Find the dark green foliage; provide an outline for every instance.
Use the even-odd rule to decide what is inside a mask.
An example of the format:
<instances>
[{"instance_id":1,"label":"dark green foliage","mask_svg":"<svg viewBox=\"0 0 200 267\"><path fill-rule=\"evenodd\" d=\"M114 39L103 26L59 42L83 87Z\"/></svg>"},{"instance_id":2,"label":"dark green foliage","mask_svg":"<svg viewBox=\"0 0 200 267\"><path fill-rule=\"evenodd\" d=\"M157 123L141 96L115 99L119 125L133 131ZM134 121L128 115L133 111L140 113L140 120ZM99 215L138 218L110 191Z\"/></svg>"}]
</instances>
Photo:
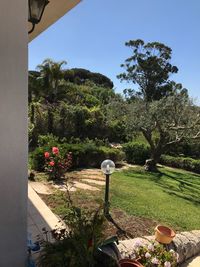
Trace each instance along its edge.
<instances>
[{"instance_id":1,"label":"dark green foliage","mask_svg":"<svg viewBox=\"0 0 200 267\"><path fill-rule=\"evenodd\" d=\"M39 261L39 266L42 267L108 267L115 267L118 265L113 260L108 257L107 265L98 264L99 258L96 257L97 252L97 248L102 244L103 240L104 218L100 208L96 211L84 211L77 207L74 207L71 202L71 207L65 217L65 221L68 229L70 230L63 231L60 233L53 230L53 235L56 240L53 244L47 241L44 242L42 252L41 250Z\"/></svg>"},{"instance_id":2,"label":"dark green foliage","mask_svg":"<svg viewBox=\"0 0 200 267\"><path fill-rule=\"evenodd\" d=\"M30 160L31 168L37 171L44 171L45 167L45 162L44 153L48 147L40 147L36 148L33 152L31 152L30 156Z\"/></svg>"},{"instance_id":3,"label":"dark green foliage","mask_svg":"<svg viewBox=\"0 0 200 267\"><path fill-rule=\"evenodd\" d=\"M130 163L137 164L141 164L141 165L145 164L146 158L147 160L150 156L150 150L148 145L146 144L135 142L128 142L130 143L126 143L123 147L123 151L125 152L125 157L127 162Z\"/></svg>"},{"instance_id":4,"label":"dark green foliage","mask_svg":"<svg viewBox=\"0 0 200 267\"><path fill-rule=\"evenodd\" d=\"M196 159L200 159L200 143L197 141L195 142L191 140L192 141L185 142L179 143L181 144L176 144L172 146L170 146L167 152L167 154L174 156L178 156L191 157Z\"/></svg>"},{"instance_id":5,"label":"dark green foliage","mask_svg":"<svg viewBox=\"0 0 200 267\"><path fill-rule=\"evenodd\" d=\"M104 146L97 146L96 147L95 142L87 142L89 143L69 144L66 143L62 144L56 144L60 151L61 155L65 156L68 152L72 152L72 157L73 161L72 166L75 167L95 167L99 168L102 161L106 159L110 159L114 161L115 163L119 162L124 159L124 154L121 150ZM35 149L35 151L31 153L31 159L32 169L39 171L43 171L45 162L44 159L44 153L47 151L51 151L51 146L47 145Z\"/></svg>"},{"instance_id":6,"label":"dark green foliage","mask_svg":"<svg viewBox=\"0 0 200 267\"><path fill-rule=\"evenodd\" d=\"M125 60L125 63L121 65L125 70L125 72L117 76L120 80L130 81L134 84L138 85L137 92L133 90L127 89L125 92L130 98L141 97L147 102L159 99L170 94L173 90L173 84L169 79L170 75L178 72L178 68L170 63L172 51L170 48L163 44L158 42L153 42L145 44L143 40L131 40L125 44L125 45L131 48L132 52L131 56Z\"/></svg>"},{"instance_id":7,"label":"dark green foliage","mask_svg":"<svg viewBox=\"0 0 200 267\"><path fill-rule=\"evenodd\" d=\"M90 72L90 71L85 69L79 68L71 68L73 69L66 70L64 73L64 79L67 81L78 84L78 85L85 84L88 80L93 82L95 84L104 87L112 89L113 87L113 82L107 77L106 76L99 73Z\"/></svg>"},{"instance_id":8,"label":"dark green foliage","mask_svg":"<svg viewBox=\"0 0 200 267\"><path fill-rule=\"evenodd\" d=\"M63 65L67 63L65 61L55 62L50 59L46 59L37 67L38 71L29 71L29 145L32 151L38 144L38 138L40 134L44 135L51 134L60 138L65 138L70 139L71 137L78 138L82 140L86 138L93 139L97 138L102 139L108 138L110 142L118 142L126 138L125 130L122 125L114 121L112 125L107 123L105 106L113 99L119 99L123 98L119 94L115 94L112 81L104 75L97 73L93 73L87 70L79 69L63 70Z\"/></svg>"},{"instance_id":9,"label":"dark green foliage","mask_svg":"<svg viewBox=\"0 0 200 267\"><path fill-rule=\"evenodd\" d=\"M176 157L165 155L163 155L160 162L165 165L172 167L179 168L194 172L199 173L200 173L200 160L196 160L191 158L180 157Z\"/></svg>"}]
</instances>

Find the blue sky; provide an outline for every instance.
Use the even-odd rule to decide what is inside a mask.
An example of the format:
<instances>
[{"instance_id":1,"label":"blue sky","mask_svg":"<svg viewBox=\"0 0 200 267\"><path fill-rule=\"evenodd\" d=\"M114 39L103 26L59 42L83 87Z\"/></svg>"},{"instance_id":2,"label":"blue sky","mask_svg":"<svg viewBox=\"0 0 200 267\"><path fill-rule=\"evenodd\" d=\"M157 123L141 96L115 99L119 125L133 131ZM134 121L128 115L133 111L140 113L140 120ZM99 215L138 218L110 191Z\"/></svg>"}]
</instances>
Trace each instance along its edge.
<instances>
[{"instance_id":1,"label":"blue sky","mask_svg":"<svg viewBox=\"0 0 200 267\"><path fill-rule=\"evenodd\" d=\"M157 41L162 42L172 48L173 52L172 59L172 63L179 68L179 72L170 78L182 83L189 91L190 95L194 98L198 98L198 102L200 102L200 17L200 0L105 0L83 0L83 1L47 30L29 44L29 69L33 69L46 58L51 58L56 61L67 60L67 68L80 67L104 74L110 78L114 83L117 92L121 92L127 85L120 82L116 77L122 70L119 65L129 56L131 51L124 44L127 40L142 39L146 42Z\"/></svg>"}]
</instances>

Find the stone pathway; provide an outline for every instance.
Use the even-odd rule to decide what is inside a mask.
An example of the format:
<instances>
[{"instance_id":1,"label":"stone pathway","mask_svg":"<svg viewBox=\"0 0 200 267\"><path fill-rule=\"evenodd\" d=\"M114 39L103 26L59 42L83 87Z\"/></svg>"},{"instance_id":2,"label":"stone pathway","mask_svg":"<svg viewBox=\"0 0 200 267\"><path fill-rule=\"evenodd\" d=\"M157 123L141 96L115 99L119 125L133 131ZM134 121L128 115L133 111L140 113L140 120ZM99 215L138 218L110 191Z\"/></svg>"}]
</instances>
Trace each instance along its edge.
<instances>
[{"instance_id":1,"label":"stone pathway","mask_svg":"<svg viewBox=\"0 0 200 267\"><path fill-rule=\"evenodd\" d=\"M95 191L99 191L101 190L96 187L86 184L75 181L73 183L75 188L83 189L86 190Z\"/></svg>"},{"instance_id":2,"label":"stone pathway","mask_svg":"<svg viewBox=\"0 0 200 267\"><path fill-rule=\"evenodd\" d=\"M80 181L90 183L102 186L105 185L105 181L101 181L92 179L83 179Z\"/></svg>"}]
</instances>

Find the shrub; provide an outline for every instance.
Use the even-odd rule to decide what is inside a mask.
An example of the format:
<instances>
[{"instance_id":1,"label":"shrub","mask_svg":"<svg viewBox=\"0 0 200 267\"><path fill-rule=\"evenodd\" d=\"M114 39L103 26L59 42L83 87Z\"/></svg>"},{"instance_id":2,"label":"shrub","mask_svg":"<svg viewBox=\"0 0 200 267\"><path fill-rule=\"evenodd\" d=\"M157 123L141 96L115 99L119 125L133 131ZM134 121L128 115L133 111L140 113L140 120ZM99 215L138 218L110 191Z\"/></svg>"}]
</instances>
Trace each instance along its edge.
<instances>
[{"instance_id":1,"label":"shrub","mask_svg":"<svg viewBox=\"0 0 200 267\"><path fill-rule=\"evenodd\" d=\"M60 153L58 148L56 147L52 147L52 151L50 152L46 151L44 154L46 166L45 169L48 173L49 175L49 179L52 180L59 179L65 177L65 173L69 170L72 164L72 156L70 151L66 156L65 154L64 158Z\"/></svg>"},{"instance_id":2,"label":"shrub","mask_svg":"<svg viewBox=\"0 0 200 267\"><path fill-rule=\"evenodd\" d=\"M73 166L76 167L100 167L101 162L106 159L108 159L108 158L112 160L116 163L124 159L124 153L120 150L103 146L98 146L98 147L93 143L85 143L81 144L67 144L63 145L65 151L71 151L73 156Z\"/></svg>"},{"instance_id":3,"label":"shrub","mask_svg":"<svg viewBox=\"0 0 200 267\"><path fill-rule=\"evenodd\" d=\"M199 159L200 157L200 143L196 142L183 142L185 143L176 144L168 148L167 154L174 156L184 155L184 157L191 157L197 159Z\"/></svg>"},{"instance_id":4,"label":"shrub","mask_svg":"<svg viewBox=\"0 0 200 267\"><path fill-rule=\"evenodd\" d=\"M110 159L114 161L115 163L119 162L124 159L124 155L123 151L120 150L115 148L111 148L103 146L96 146L94 143L90 142L91 143L67 144L68 143L56 145L59 147L60 153L64 158L66 156L68 152L72 152L72 167L97 167L99 168L102 161L106 159ZM51 147L49 146L44 146L42 147L36 148L34 152L31 153L31 161L30 161L32 169L39 171L44 171L45 163L44 153L47 151L51 151Z\"/></svg>"},{"instance_id":5,"label":"shrub","mask_svg":"<svg viewBox=\"0 0 200 267\"><path fill-rule=\"evenodd\" d=\"M46 146L53 147L57 145L59 141L59 138L55 136L52 134L49 134L45 135L39 135L38 138L38 145L41 146Z\"/></svg>"},{"instance_id":6,"label":"shrub","mask_svg":"<svg viewBox=\"0 0 200 267\"><path fill-rule=\"evenodd\" d=\"M195 173L200 173L200 160L196 160L191 158L179 157L175 157L167 155L163 155L161 158L161 164L163 164L172 167L184 169L190 171L197 172Z\"/></svg>"},{"instance_id":7,"label":"shrub","mask_svg":"<svg viewBox=\"0 0 200 267\"><path fill-rule=\"evenodd\" d=\"M33 170L40 171L44 171L45 166L45 162L44 153L45 151L51 149L48 147L39 147L34 150L34 151L30 153L30 165L32 166L30 166Z\"/></svg>"},{"instance_id":8,"label":"shrub","mask_svg":"<svg viewBox=\"0 0 200 267\"><path fill-rule=\"evenodd\" d=\"M125 157L127 162L130 163L137 164L141 164L141 165L145 163L145 160L149 158L150 156L150 150L148 145L142 143L134 142L128 142L130 143L126 143L123 147L123 151L125 152Z\"/></svg>"}]
</instances>

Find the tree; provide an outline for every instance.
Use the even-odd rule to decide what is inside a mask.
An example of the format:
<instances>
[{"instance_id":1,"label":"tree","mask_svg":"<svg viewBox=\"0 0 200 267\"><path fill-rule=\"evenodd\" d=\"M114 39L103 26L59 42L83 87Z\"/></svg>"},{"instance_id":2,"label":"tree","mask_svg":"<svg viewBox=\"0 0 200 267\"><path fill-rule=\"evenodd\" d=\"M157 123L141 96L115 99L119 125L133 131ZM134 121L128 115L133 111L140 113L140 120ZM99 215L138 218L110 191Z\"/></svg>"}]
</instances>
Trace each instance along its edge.
<instances>
[{"instance_id":1,"label":"tree","mask_svg":"<svg viewBox=\"0 0 200 267\"><path fill-rule=\"evenodd\" d=\"M67 63L64 61L58 62L54 62L54 61L50 59L45 59L42 64L37 66L37 68L40 72L40 76L41 77L37 78L41 80L42 94L45 100L48 107L48 131L49 133L53 133L53 119L54 121L53 114L54 109L56 102L57 104L58 98L59 88L62 88L62 83L64 79L64 74L62 70L62 66Z\"/></svg>"},{"instance_id":2,"label":"tree","mask_svg":"<svg viewBox=\"0 0 200 267\"><path fill-rule=\"evenodd\" d=\"M107 108L107 119L112 122L117 120L123 122L126 129L127 137L131 139L136 136L139 132L142 133L150 148L150 158L145 166L146 170L155 171L157 163L160 161L161 155L169 151L170 147L183 142L189 142L200 139L200 107L195 105L191 99L188 96L187 92L179 85L174 83L175 92L172 95L164 97L159 100L148 102L141 98L137 98L133 101L112 101Z\"/></svg>"},{"instance_id":3,"label":"tree","mask_svg":"<svg viewBox=\"0 0 200 267\"><path fill-rule=\"evenodd\" d=\"M199 107L195 106L188 96L182 92L177 92L170 96L164 97L159 100L146 103L143 99L138 99L131 103L127 104L127 123L129 130L134 131L141 131L144 136L150 147L151 154L151 158L146 163L146 169L152 171L156 170L156 165L159 161L161 156L170 146L181 142L186 140L188 141L198 139L200 138L200 111Z\"/></svg>"},{"instance_id":4,"label":"tree","mask_svg":"<svg viewBox=\"0 0 200 267\"><path fill-rule=\"evenodd\" d=\"M78 84L78 85L85 84L88 80L92 82L97 85L104 87L108 89L112 89L113 87L113 83L109 78L104 75L99 73L95 73L85 69L79 68L71 68L73 69L66 70L64 73L64 77L66 81L69 81Z\"/></svg>"},{"instance_id":5,"label":"tree","mask_svg":"<svg viewBox=\"0 0 200 267\"><path fill-rule=\"evenodd\" d=\"M178 68L170 63L172 51L170 48L163 44L158 42L153 42L145 44L143 40L132 40L124 44L132 49L132 53L131 57L127 58L124 64L121 65L121 67L125 68L125 72L118 75L117 77L122 81L124 80L132 83L138 85L137 91L129 89L124 92L129 95L130 98L140 97L147 102L160 99L165 96L168 96L173 90L173 85L169 78L171 74L178 72Z\"/></svg>"}]
</instances>

